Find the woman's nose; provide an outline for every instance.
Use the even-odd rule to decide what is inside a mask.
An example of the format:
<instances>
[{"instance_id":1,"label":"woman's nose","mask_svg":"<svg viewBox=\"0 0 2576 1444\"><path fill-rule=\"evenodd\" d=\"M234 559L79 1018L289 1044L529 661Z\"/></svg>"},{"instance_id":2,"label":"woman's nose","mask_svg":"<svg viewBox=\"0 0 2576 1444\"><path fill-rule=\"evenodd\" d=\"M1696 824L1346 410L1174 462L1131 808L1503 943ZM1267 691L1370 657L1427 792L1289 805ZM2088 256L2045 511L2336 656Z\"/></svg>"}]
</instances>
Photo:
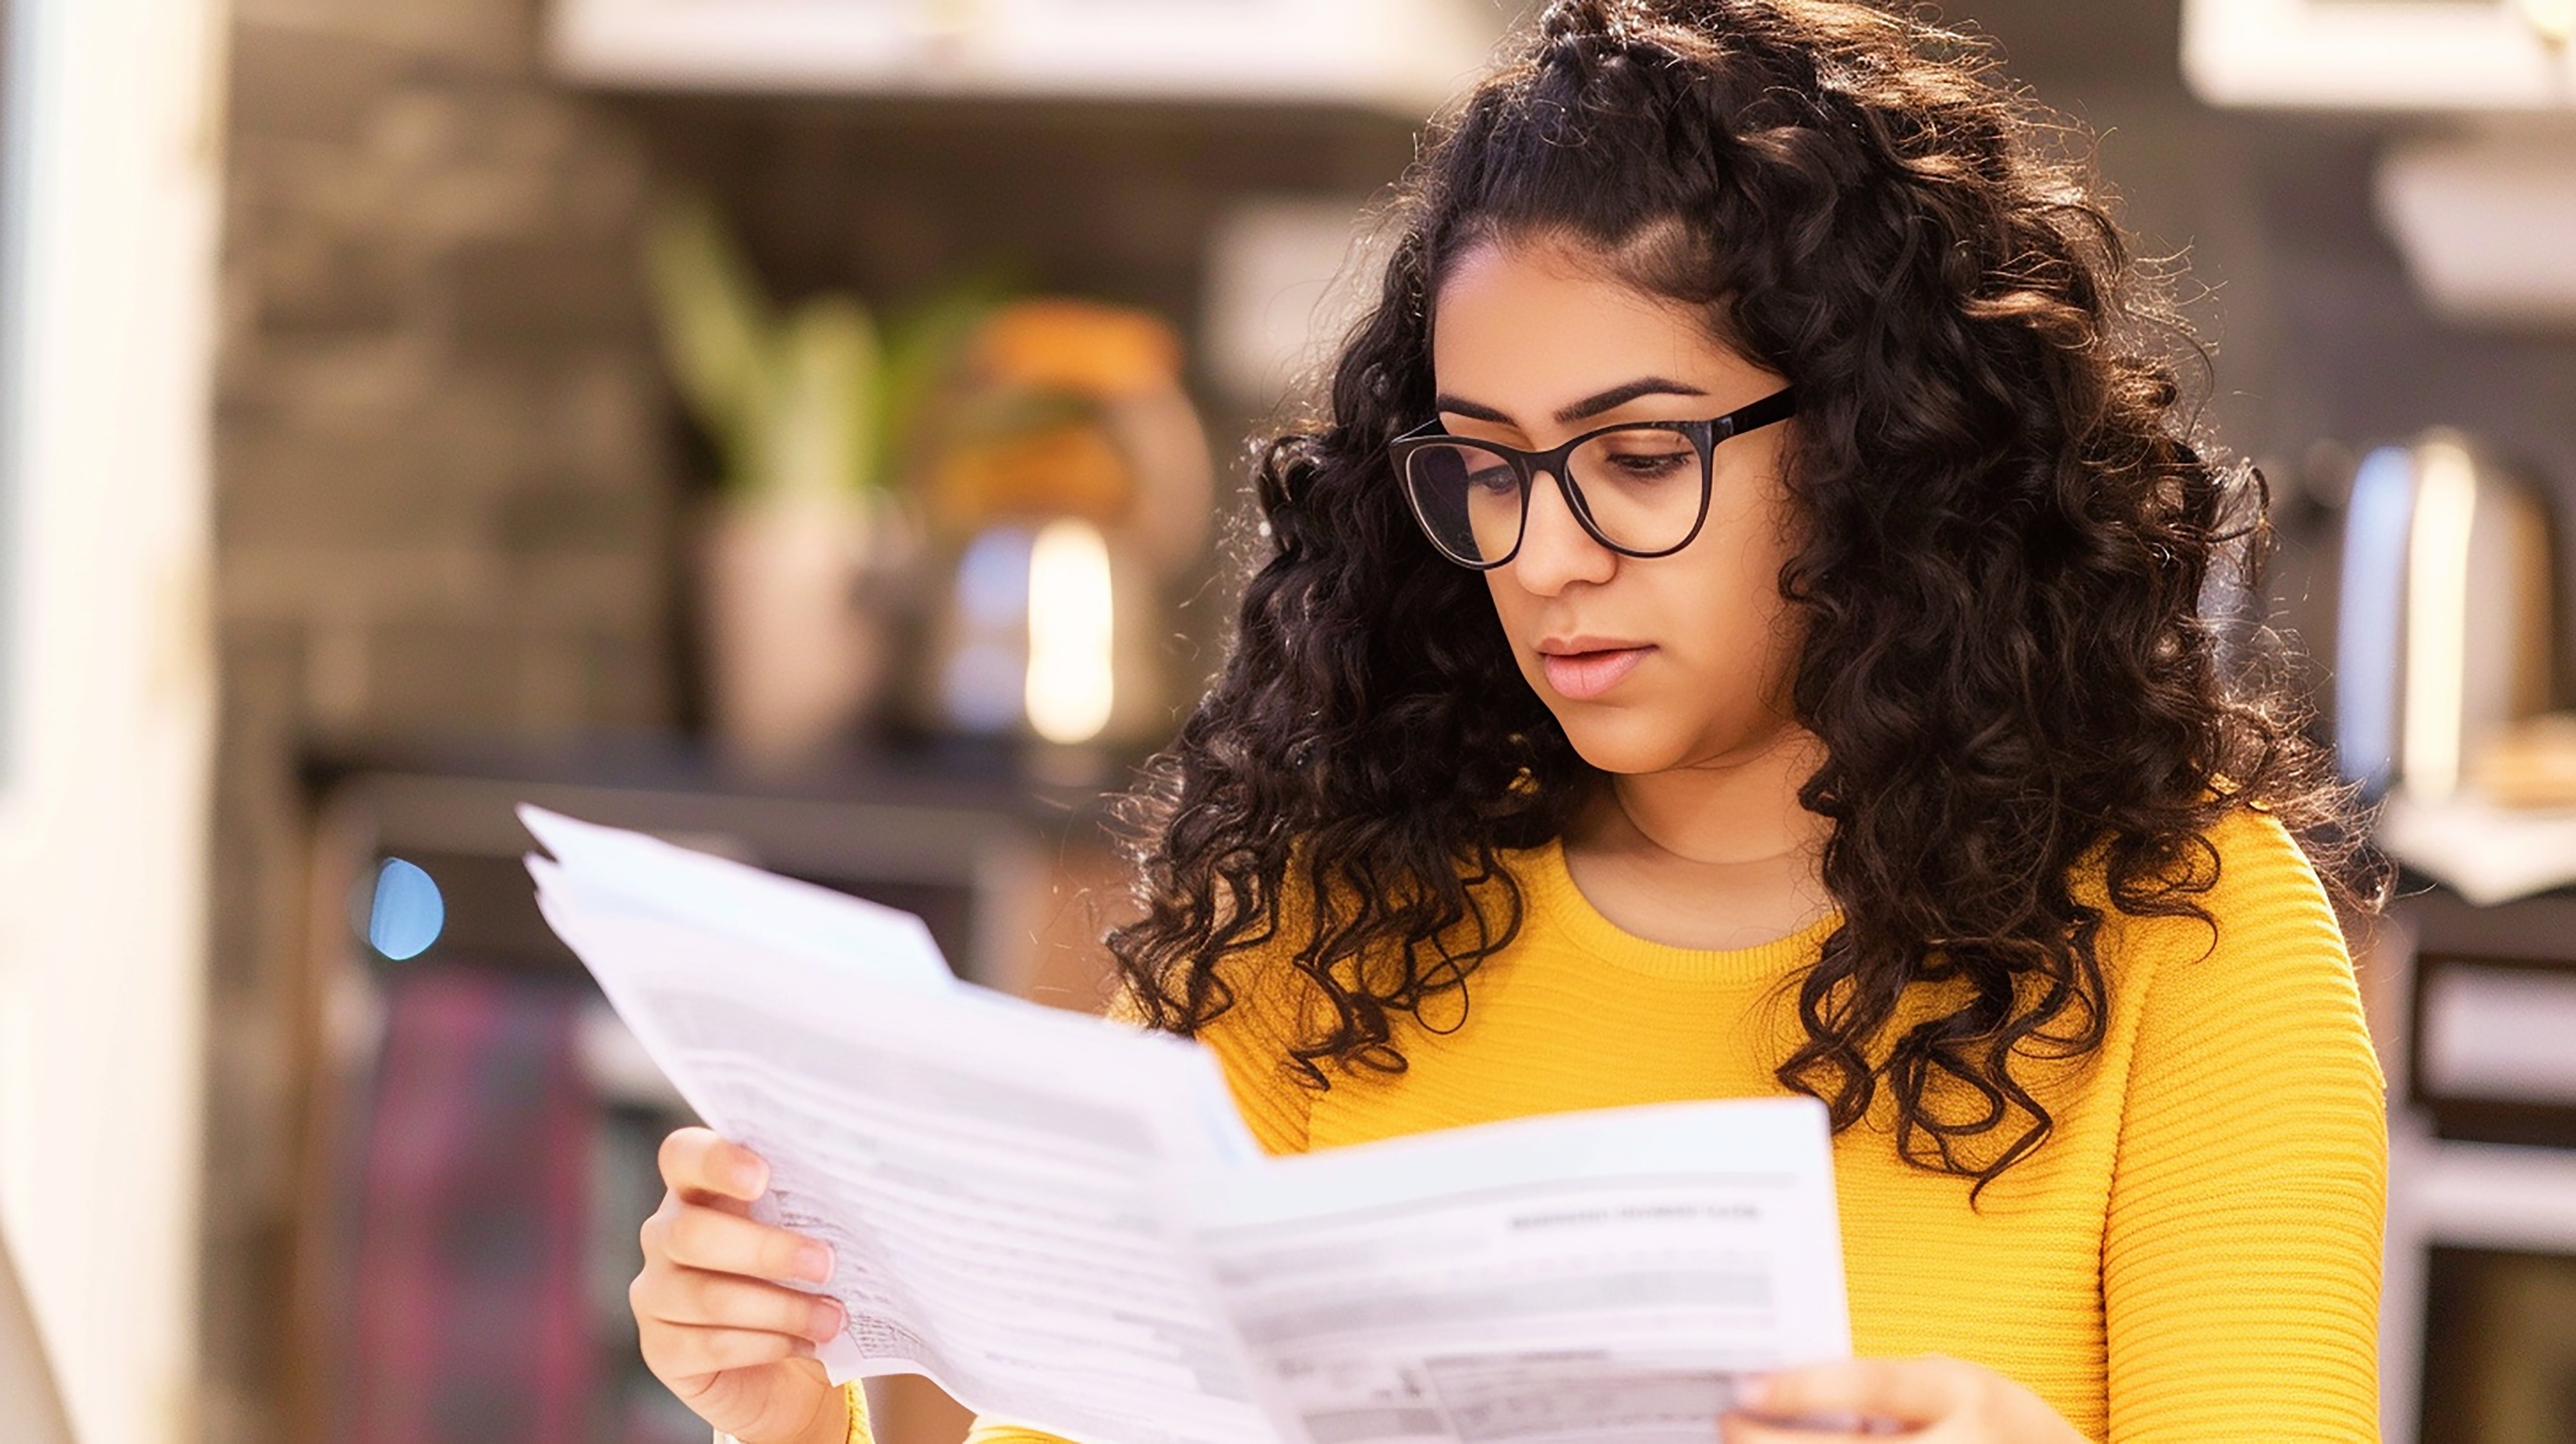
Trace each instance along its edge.
<instances>
[{"instance_id":1,"label":"woman's nose","mask_svg":"<svg viewBox=\"0 0 2576 1444\"><path fill-rule=\"evenodd\" d=\"M1592 537L1576 519L1561 481L1550 473L1534 475L1520 546L1511 565L1516 579L1524 589L1538 595L1552 595L1574 582L1604 582L1615 572L1618 556Z\"/></svg>"}]
</instances>

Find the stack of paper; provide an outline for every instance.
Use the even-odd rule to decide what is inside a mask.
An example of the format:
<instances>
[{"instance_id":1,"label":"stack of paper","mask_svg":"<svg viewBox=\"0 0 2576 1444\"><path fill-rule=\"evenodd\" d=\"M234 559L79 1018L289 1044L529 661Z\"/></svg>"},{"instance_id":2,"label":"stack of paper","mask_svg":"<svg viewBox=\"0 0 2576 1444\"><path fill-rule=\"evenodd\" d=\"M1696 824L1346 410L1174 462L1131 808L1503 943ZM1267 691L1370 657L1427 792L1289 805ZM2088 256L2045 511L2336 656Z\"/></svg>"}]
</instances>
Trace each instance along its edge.
<instances>
[{"instance_id":1,"label":"stack of paper","mask_svg":"<svg viewBox=\"0 0 2576 1444\"><path fill-rule=\"evenodd\" d=\"M713 858L528 808L521 816L554 857L529 859L546 916L684 1097L711 1126L767 1158L773 1184L756 1215L831 1242L850 1327L820 1354L832 1378L920 1372L978 1412L1097 1444L1311 1444L1490 1439L1704 1444L1738 1374L1847 1353L1848 1332L1823 1110L1810 1099L1671 1104L1539 1117L1286 1158L1263 1158L1234 1109L1212 1056L1198 1044L1035 1006L954 980L917 918Z\"/></svg>"}]
</instances>

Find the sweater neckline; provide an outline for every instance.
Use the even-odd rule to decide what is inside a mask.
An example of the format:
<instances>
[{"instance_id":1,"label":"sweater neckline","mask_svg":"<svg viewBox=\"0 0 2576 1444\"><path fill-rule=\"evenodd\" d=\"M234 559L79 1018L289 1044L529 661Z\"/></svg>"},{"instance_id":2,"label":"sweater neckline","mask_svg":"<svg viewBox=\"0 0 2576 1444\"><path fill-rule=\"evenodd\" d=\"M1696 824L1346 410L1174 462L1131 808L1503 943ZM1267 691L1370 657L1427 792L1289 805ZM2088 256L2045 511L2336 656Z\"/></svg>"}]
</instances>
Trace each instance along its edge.
<instances>
[{"instance_id":1,"label":"sweater neckline","mask_svg":"<svg viewBox=\"0 0 2576 1444\"><path fill-rule=\"evenodd\" d=\"M1628 933L1601 913L1582 893L1570 874L1561 840L1552 840L1528 854L1529 865L1518 874L1538 928L1558 931L1583 951L1600 960L1631 971L1675 981L1730 983L1768 982L1814 962L1826 938L1844 921L1839 907L1784 937L1740 948L1699 949L1659 943Z\"/></svg>"}]
</instances>

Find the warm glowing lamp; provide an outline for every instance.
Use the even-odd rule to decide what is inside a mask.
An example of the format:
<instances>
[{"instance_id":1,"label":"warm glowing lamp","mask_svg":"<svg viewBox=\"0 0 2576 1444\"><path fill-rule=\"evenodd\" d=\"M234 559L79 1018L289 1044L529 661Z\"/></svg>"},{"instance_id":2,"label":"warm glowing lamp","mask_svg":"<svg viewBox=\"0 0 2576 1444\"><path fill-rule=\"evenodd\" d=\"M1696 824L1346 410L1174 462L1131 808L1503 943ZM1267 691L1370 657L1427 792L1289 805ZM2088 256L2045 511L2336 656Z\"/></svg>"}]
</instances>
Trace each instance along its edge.
<instances>
[{"instance_id":1,"label":"warm glowing lamp","mask_svg":"<svg viewBox=\"0 0 2576 1444\"><path fill-rule=\"evenodd\" d=\"M1108 725L1114 704L1113 613L1110 555L1100 529L1080 518L1063 518L1048 523L1035 537L1030 553L1028 596L1028 660L1024 701L1030 726L1042 739L1062 744L1082 743L1097 737Z\"/></svg>"}]
</instances>

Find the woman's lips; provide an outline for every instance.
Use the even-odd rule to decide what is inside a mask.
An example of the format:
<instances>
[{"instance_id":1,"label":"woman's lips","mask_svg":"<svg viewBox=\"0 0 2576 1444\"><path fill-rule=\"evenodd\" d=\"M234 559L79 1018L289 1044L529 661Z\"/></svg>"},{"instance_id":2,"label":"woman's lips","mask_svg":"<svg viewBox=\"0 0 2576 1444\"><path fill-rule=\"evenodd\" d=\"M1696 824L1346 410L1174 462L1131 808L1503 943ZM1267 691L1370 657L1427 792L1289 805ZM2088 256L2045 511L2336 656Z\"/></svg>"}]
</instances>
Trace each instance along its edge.
<instances>
[{"instance_id":1,"label":"woman's lips","mask_svg":"<svg viewBox=\"0 0 2576 1444\"><path fill-rule=\"evenodd\" d=\"M1558 654L1543 654L1541 665L1551 687L1561 696L1578 701L1593 700L1608 692L1638 666L1653 649L1650 645Z\"/></svg>"}]
</instances>

